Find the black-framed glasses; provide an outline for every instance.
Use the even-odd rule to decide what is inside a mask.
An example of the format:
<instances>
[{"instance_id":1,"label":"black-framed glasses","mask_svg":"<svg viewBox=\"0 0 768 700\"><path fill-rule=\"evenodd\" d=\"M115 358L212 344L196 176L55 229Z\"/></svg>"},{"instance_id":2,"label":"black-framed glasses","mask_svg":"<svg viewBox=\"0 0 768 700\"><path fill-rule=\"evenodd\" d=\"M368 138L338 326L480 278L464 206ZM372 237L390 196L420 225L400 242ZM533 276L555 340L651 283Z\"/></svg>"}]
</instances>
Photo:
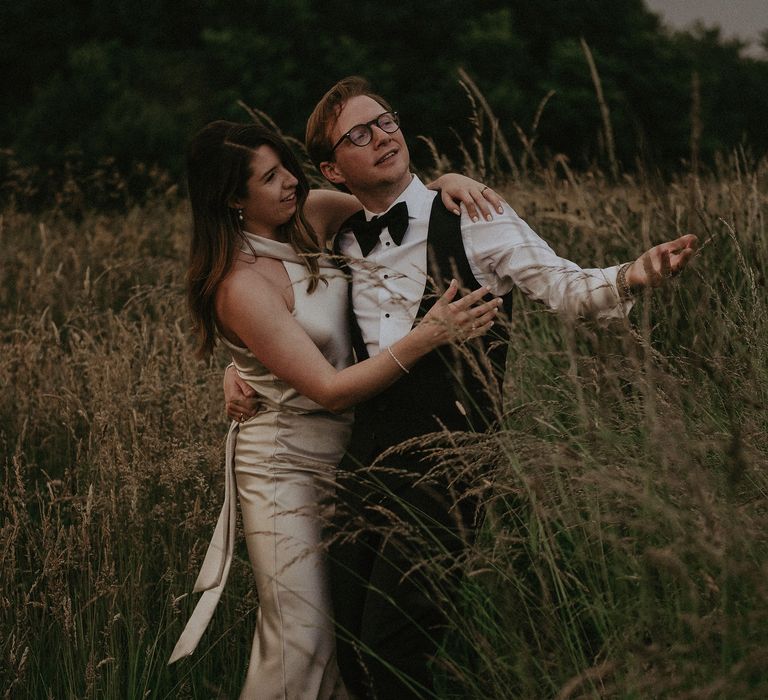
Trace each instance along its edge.
<instances>
[{"instance_id":1,"label":"black-framed glasses","mask_svg":"<svg viewBox=\"0 0 768 700\"><path fill-rule=\"evenodd\" d=\"M397 112L388 111L381 114L374 119L366 123L355 125L338 140L331 150L334 152L339 145L346 139L356 146L363 147L370 143L373 137L372 125L375 125L384 132L390 134L396 132L399 128L399 116Z\"/></svg>"}]
</instances>

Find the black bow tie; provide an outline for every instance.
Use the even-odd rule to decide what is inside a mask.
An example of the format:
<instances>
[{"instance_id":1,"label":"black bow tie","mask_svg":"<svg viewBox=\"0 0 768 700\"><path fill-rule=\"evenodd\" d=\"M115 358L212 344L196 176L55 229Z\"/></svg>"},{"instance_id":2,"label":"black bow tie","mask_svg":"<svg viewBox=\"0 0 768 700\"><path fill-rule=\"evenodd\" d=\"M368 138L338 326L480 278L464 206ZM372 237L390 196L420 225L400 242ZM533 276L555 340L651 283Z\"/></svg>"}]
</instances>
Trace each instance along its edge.
<instances>
[{"instance_id":1,"label":"black bow tie","mask_svg":"<svg viewBox=\"0 0 768 700\"><path fill-rule=\"evenodd\" d=\"M363 256L367 256L378 242L381 231L386 227L396 245L400 245L408 225L409 220L406 202L400 202L384 214L380 216L374 216L370 221L366 221L362 212L348 221L349 228L354 233L362 252Z\"/></svg>"}]
</instances>

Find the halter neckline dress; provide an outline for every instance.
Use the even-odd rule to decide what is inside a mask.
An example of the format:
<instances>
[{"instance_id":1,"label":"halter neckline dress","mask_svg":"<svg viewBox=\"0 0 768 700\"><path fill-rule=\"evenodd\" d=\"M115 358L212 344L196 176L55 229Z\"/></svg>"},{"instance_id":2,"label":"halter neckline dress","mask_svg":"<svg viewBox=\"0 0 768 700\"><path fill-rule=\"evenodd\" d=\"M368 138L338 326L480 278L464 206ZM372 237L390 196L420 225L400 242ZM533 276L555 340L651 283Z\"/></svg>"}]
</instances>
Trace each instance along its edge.
<instances>
[{"instance_id":1,"label":"halter neckline dress","mask_svg":"<svg viewBox=\"0 0 768 700\"><path fill-rule=\"evenodd\" d=\"M241 424L233 422L228 433L225 464L225 495L222 510L193 591L203 593L173 652L169 664L193 652L207 626L226 583L231 564L235 534L236 500L240 502L244 532L258 591L259 609L247 677L240 699L346 698L337 667L327 570L321 539L323 525L332 510L335 468L343 454L351 431L352 411L334 415L271 373L249 350L222 339L240 376L256 391L264 407L257 415ZM246 233L245 252L282 261L291 283L294 296L293 316L332 366L340 370L353 363L348 324L347 278L326 255L319 256L321 278L313 294L307 292L308 272L301 259L289 244Z\"/></svg>"}]
</instances>

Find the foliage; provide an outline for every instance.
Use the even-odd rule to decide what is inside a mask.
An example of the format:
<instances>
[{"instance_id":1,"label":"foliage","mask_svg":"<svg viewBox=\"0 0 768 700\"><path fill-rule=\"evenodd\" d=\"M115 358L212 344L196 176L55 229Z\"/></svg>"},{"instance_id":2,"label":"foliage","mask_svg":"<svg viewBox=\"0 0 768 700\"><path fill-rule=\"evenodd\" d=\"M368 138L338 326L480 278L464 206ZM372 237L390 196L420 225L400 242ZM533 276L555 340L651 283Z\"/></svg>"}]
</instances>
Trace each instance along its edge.
<instances>
[{"instance_id":1,"label":"foliage","mask_svg":"<svg viewBox=\"0 0 768 700\"><path fill-rule=\"evenodd\" d=\"M744 161L737 156L724 166L720 181L703 182L691 201L693 181L654 191L630 180L611 189L572 175L569 188L518 192L512 198L561 249L577 250L576 260L621 259L652 232L653 240L672 238L687 226L697 226L704 242L699 260L680 283L640 302L631 326L611 330L582 323L572 327L544 312L524 307L515 314L505 390L506 413L499 416L499 428L481 440L469 435L459 449L447 450L441 469L470 470L482 454L495 468L475 480L487 506L486 528L467 556L462 596L446 590L444 602L453 611L450 641L442 665L458 697L759 698L765 696L768 607L766 528L768 393L766 280L763 271L768 258L764 221L766 164L746 175ZM435 558L433 580L440 581L441 559Z\"/></svg>"},{"instance_id":2,"label":"foliage","mask_svg":"<svg viewBox=\"0 0 768 700\"><path fill-rule=\"evenodd\" d=\"M336 79L354 72L365 75L399 107L410 135L429 134L455 159L458 152L453 127L464 137L468 105L456 85L457 68L464 68L484 91L508 137L515 134L514 124L529 125L542 98L552 89L555 94L541 122L539 143L546 153L563 153L579 166L606 162L597 138L602 126L580 40L584 38L594 54L614 123L618 158L625 170L634 170L638 152L646 169L674 170L689 154L691 76L695 70L701 78L704 163L746 140L761 154L768 146L762 117L768 109L768 62L740 57L738 42L724 42L716 29L700 28L690 33L669 34L640 0L548 0L525 2L428 0L419 4L360 1L353 6L339 0L270 0L241 4L148 0L138 9L128 1L57 4L20 0L0 6L0 70L13 78L0 84L0 96L7 107L0 119L0 146L13 151L23 167L38 166L36 187L56 192L45 173L60 170L74 157L91 166L108 156L124 174L138 161L180 174L184 145L197 129L213 118L246 118L237 100L268 111L288 134L302 138L306 117L317 100Z\"/></svg>"}]
</instances>

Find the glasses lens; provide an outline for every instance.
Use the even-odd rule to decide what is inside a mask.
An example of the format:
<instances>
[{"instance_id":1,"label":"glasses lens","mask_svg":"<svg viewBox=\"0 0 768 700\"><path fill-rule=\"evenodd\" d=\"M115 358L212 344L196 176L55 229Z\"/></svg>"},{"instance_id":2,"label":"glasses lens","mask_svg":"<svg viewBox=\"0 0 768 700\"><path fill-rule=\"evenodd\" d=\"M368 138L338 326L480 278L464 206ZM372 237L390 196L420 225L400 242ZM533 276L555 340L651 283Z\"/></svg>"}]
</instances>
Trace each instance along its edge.
<instances>
[{"instance_id":1,"label":"glasses lens","mask_svg":"<svg viewBox=\"0 0 768 700\"><path fill-rule=\"evenodd\" d=\"M380 129L386 133L393 133L399 129L399 118L396 112L386 112L368 124L362 124L354 126L334 147L334 150L346 136L355 146L366 146L372 139L373 134L371 124L376 124Z\"/></svg>"},{"instance_id":2,"label":"glasses lens","mask_svg":"<svg viewBox=\"0 0 768 700\"><path fill-rule=\"evenodd\" d=\"M387 133L394 133L399 127L399 121L397 116L395 113L387 112L380 116L377 121L377 126Z\"/></svg>"},{"instance_id":3,"label":"glasses lens","mask_svg":"<svg viewBox=\"0 0 768 700\"><path fill-rule=\"evenodd\" d=\"M369 143L372 137L371 127L365 123L354 127L348 133L349 140L355 145L359 146L363 146Z\"/></svg>"}]
</instances>

